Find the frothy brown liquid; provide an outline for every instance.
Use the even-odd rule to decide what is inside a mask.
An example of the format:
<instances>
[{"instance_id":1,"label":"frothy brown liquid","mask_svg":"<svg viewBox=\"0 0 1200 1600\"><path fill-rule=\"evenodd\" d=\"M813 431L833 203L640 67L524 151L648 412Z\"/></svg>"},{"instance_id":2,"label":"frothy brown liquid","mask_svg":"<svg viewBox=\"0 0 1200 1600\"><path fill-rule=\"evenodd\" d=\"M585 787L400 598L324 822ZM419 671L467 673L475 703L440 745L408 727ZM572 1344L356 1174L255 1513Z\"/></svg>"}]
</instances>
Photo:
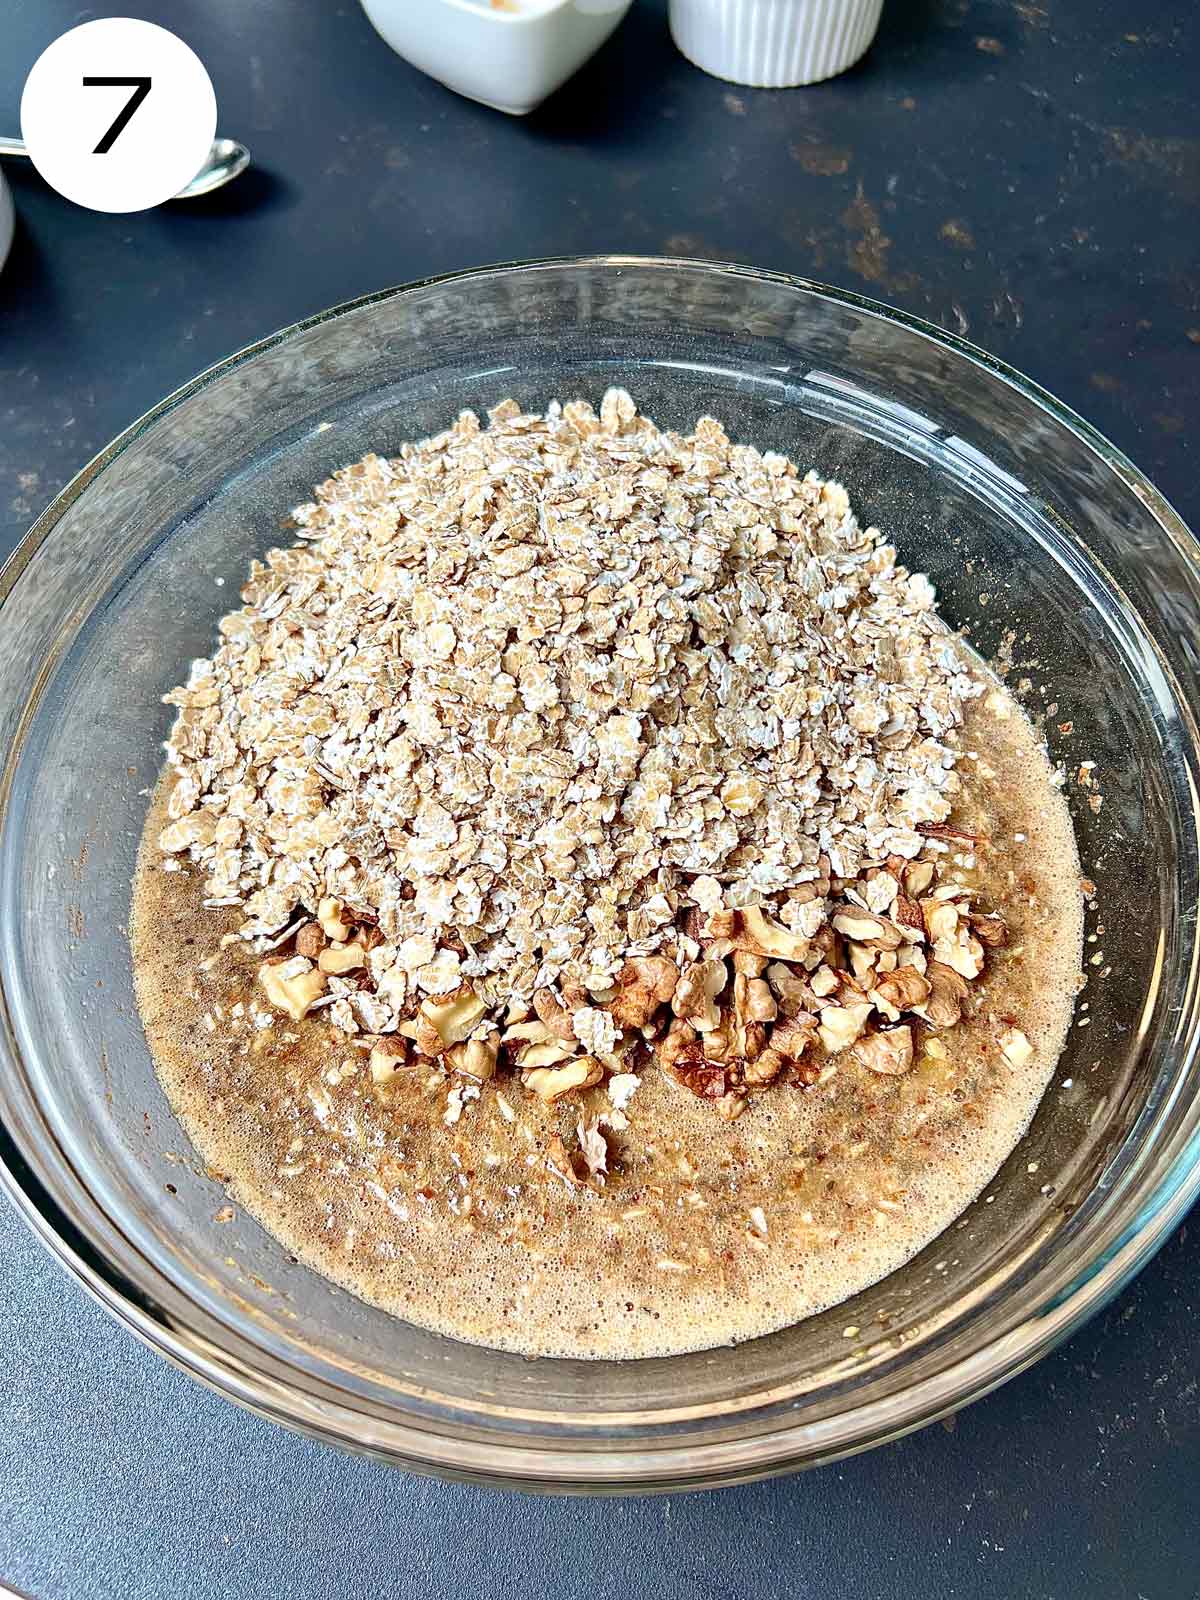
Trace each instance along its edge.
<instances>
[{"instance_id":1,"label":"frothy brown liquid","mask_svg":"<svg viewBox=\"0 0 1200 1600\"><path fill-rule=\"evenodd\" d=\"M547 1108L511 1080L498 1079L448 1124L445 1080L409 1074L382 1099L371 1085L365 1057L316 1017L259 1033L249 1017L257 961L241 943L217 949L238 914L204 909L202 879L186 872L164 873L156 845L171 776L163 780L146 826L135 886L131 930L140 1013L166 1094L206 1165L227 1176L230 1194L303 1261L369 1302L440 1333L521 1353L616 1358L680 1353L763 1335L849 1297L898 1267L944 1229L981 1191L1023 1134L1050 1078L1068 1030L1083 944L1079 867L1068 811L1030 724L1001 691L972 704L962 736L964 789L954 820L991 841L963 878L1009 922L1010 948L995 953L969 1018L941 1037L947 1059L922 1058L905 1078L877 1077L846 1056L835 1078L819 1088L776 1087L732 1125L650 1067L628 1109L629 1127L613 1136L614 1162L603 1192L567 1186L543 1161L548 1139L609 1108L602 1090ZM995 1044L1004 1018L1015 1020L1036 1048L1028 1065L1014 1069Z\"/></svg>"}]
</instances>

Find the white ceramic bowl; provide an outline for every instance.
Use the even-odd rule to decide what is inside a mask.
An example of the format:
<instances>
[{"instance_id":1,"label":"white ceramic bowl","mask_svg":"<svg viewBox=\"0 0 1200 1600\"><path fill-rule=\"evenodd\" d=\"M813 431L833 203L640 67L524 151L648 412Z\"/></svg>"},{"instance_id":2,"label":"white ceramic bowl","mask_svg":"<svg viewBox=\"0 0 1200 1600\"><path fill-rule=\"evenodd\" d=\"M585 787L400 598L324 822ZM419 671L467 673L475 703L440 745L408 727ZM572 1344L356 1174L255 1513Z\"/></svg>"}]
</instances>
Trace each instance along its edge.
<instances>
[{"instance_id":1,"label":"white ceramic bowl","mask_svg":"<svg viewBox=\"0 0 1200 1600\"><path fill-rule=\"evenodd\" d=\"M526 115L566 81L603 44L624 17L633 0L362 0L364 12L386 42L407 61L462 95L512 115Z\"/></svg>"}]
</instances>

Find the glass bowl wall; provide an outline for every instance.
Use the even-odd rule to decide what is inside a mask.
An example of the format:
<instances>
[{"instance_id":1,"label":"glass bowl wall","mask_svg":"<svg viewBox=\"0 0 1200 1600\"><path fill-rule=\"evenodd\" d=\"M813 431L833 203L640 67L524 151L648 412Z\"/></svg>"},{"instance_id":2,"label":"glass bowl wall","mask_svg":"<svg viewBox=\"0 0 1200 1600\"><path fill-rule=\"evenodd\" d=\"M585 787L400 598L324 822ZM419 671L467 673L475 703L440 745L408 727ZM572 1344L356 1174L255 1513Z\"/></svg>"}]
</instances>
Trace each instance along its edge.
<instances>
[{"instance_id":1,"label":"glass bowl wall","mask_svg":"<svg viewBox=\"0 0 1200 1600\"><path fill-rule=\"evenodd\" d=\"M426 1471L556 1490L623 1491L722 1482L786 1469L862 1448L959 1406L1025 1365L1099 1306L1150 1254L1196 1192L1196 640L1200 635L1197 547L1172 511L1121 454L1044 393L970 346L855 296L773 275L703 263L605 258L486 269L381 294L285 330L203 374L116 440L48 509L6 569L0 589L0 982L3 1000L0 1152L10 1193L47 1246L144 1340L228 1395L292 1427ZM224 1196L189 1148L158 1087L134 1008L125 926L135 846L170 716L159 700L192 656L204 655L252 557L288 537L284 514L338 465L445 427L462 407L599 395L622 383L660 424L684 428L709 411L739 440L782 451L846 483L860 516L889 530L905 563L931 574L945 615L987 656L1009 645L1029 704L1070 772L1092 760L1102 811L1076 783L1067 785L1086 871L1097 885L1096 944L1111 972L1088 983L1085 1012L1030 1133L977 1206L906 1267L834 1311L745 1346L638 1363L528 1361L432 1336L360 1303L296 1262L249 1218L215 1223Z\"/></svg>"}]
</instances>

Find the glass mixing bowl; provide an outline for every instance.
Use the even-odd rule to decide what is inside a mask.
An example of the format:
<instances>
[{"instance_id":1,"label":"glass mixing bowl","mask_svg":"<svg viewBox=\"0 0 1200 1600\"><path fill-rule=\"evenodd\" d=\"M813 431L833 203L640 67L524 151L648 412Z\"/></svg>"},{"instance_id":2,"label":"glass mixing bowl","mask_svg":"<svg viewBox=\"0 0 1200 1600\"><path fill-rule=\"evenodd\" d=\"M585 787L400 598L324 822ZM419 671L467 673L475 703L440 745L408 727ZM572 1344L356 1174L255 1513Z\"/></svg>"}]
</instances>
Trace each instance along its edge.
<instances>
[{"instance_id":1,"label":"glass mixing bowl","mask_svg":"<svg viewBox=\"0 0 1200 1600\"><path fill-rule=\"evenodd\" d=\"M540 1489L619 1492L729 1482L832 1458L889 1438L963 1405L1027 1365L1105 1303L1149 1257L1195 1196L1200 1177L1196 1044L1198 550L1179 518L1122 454L1044 392L963 341L858 297L781 276L697 262L606 257L485 269L379 294L286 329L214 367L155 408L92 462L42 516L5 570L0 591L0 978L3 1000L0 1156L9 1193L42 1241L121 1322L188 1371L266 1417L421 1471ZM945 615L988 656L1008 642L1025 698L1063 762L1085 870L1096 884L1086 992L1061 1065L1029 1134L976 1205L904 1268L832 1311L756 1342L668 1359L623 1362L530 1361L434 1336L362 1304L297 1262L246 1215L218 1224L224 1193L192 1154L156 1082L134 1006L125 923L136 841L171 715L159 700L192 656L206 655L250 559L284 539L282 516L336 466L443 428L461 407L599 394L622 383L660 423L683 427L710 411L739 439L782 451L845 482L861 515L892 531L903 560L934 579ZM1082 761L1095 762L1093 787L1077 783Z\"/></svg>"}]
</instances>

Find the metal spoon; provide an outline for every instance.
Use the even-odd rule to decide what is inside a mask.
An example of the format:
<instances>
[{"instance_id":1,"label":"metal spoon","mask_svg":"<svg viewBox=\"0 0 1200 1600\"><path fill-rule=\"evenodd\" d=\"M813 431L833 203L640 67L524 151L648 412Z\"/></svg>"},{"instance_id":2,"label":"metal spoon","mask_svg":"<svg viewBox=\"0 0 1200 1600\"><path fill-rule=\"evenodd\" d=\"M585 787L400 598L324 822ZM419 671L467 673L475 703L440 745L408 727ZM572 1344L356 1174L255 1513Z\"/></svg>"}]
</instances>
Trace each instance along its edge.
<instances>
[{"instance_id":1,"label":"metal spoon","mask_svg":"<svg viewBox=\"0 0 1200 1600\"><path fill-rule=\"evenodd\" d=\"M229 182L243 172L250 163L250 154L246 147L233 140L218 137L212 144L204 164L199 172L174 198L179 199L190 199L212 192ZM9 156L29 158L29 152L21 140L0 136L0 157Z\"/></svg>"}]
</instances>

